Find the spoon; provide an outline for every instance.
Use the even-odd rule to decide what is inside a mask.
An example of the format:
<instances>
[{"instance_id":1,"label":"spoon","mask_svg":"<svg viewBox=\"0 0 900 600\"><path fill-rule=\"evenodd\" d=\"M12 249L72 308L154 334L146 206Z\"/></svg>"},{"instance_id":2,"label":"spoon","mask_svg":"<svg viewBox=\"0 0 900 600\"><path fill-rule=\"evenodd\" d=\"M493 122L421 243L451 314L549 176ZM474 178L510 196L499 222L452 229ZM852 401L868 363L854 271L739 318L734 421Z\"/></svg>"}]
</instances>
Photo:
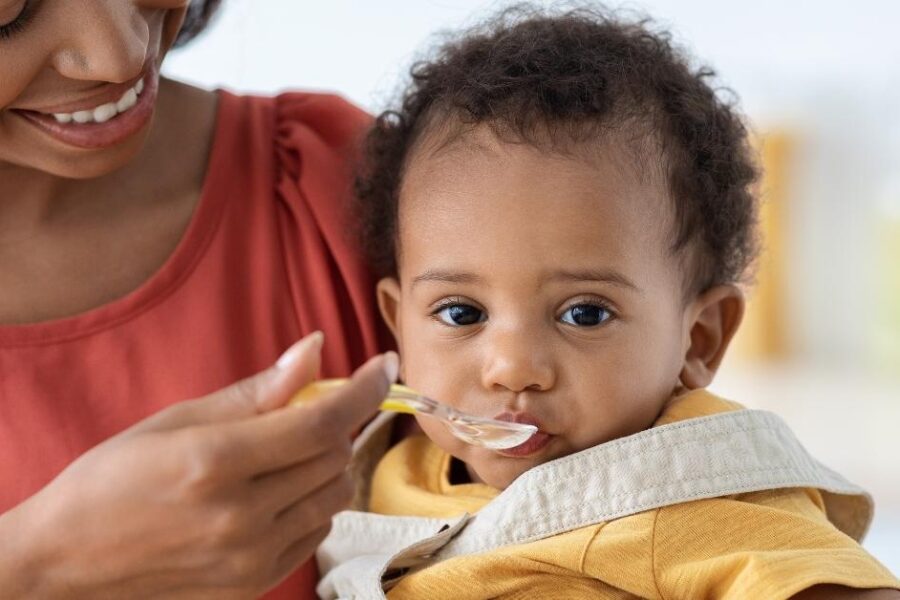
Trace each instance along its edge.
<instances>
[{"instance_id":1,"label":"spoon","mask_svg":"<svg viewBox=\"0 0 900 600\"><path fill-rule=\"evenodd\" d=\"M386 398L380 406L380 410L401 413L426 415L442 421L454 436L467 443L491 449L506 449L515 447L523 443L538 431L534 425L501 421L467 414L422 395L408 387L398 384L392 384ZM297 393L291 400L291 404L305 402L337 388L346 383L347 379L326 379L312 382Z\"/></svg>"}]
</instances>

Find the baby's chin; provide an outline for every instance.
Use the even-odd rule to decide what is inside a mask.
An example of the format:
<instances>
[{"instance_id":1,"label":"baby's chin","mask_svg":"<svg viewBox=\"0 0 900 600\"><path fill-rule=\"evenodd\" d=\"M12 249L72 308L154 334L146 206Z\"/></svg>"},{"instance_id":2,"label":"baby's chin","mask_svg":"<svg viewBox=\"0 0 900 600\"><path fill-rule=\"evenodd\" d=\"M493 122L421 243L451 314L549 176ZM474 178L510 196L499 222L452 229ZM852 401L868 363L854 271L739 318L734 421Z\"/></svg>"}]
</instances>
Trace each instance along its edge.
<instances>
[{"instance_id":1,"label":"baby's chin","mask_svg":"<svg viewBox=\"0 0 900 600\"><path fill-rule=\"evenodd\" d=\"M563 436L553 436L547 446L534 454L522 457L508 456L495 451L469 446L463 447L461 452L449 452L466 464L472 481L480 482L501 490L505 489L525 472L541 465L575 453L604 441L598 440L583 441L579 444L575 443Z\"/></svg>"},{"instance_id":2,"label":"baby's chin","mask_svg":"<svg viewBox=\"0 0 900 600\"><path fill-rule=\"evenodd\" d=\"M475 459L468 457L468 461L460 457L466 464L470 476L473 481L482 483L499 490L507 489L520 475L546 461L532 459L507 457L496 454L492 456Z\"/></svg>"},{"instance_id":3,"label":"baby's chin","mask_svg":"<svg viewBox=\"0 0 900 600\"><path fill-rule=\"evenodd\" d=\"M521 457L507 456L496 451L468 444L452 436L443 426L429 419L417 417L417 421L426 435L445 452L465 464L469 480L476 483L483 483L497 489L503 490L525 472L537 466L570 453L571 450L563 440L555 436L548 446L531 455Z\"/></svg>"},{"instance_id":4,"label":"baby's chin","mask_svg":"<svg viewBox=\"0 0 900 600\"><path fill-rule=\"evenodd\" d=\"M538 466L574 452L567 440L560 436L552 436L546 446L537 450L531 454L523 456L515 456L507 455L500 451L491 450L462 443L454 444L454 448L443 448L465 464L471 480L479 483L483 483L500 490L504 490L525 472Z\"/></svg>"}]
</instances>

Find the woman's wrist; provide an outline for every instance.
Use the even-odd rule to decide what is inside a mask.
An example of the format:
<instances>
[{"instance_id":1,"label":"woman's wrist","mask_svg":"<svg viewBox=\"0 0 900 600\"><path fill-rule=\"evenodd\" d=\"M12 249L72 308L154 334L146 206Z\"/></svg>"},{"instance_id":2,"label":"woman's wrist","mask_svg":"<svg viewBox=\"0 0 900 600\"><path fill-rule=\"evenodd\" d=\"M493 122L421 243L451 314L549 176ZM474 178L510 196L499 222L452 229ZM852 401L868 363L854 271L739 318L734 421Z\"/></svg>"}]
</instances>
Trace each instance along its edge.
<instances>
[{"instance_id":1,"label":"woman's wrist","mask_svg":"<svg viewBox=\"0 0 900 600\"><path fill-rule=\"evenodd\" d=\"M42 549L39 521L35 519L30 500L7 512L0 514L0 546L3 550L0 554L0 589L2 598L28 598L37 597L48 598L53 596L49 589L49 554Z\"/></svg>"}]
</instances>

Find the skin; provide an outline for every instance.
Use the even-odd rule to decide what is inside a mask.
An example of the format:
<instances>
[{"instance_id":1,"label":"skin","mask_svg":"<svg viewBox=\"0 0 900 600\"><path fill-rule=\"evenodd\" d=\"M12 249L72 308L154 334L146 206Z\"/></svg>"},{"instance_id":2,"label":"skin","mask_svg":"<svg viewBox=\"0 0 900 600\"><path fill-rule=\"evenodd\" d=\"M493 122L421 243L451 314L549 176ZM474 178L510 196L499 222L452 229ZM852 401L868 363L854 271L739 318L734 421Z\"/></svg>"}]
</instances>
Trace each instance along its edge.
<instances>
[{"instance_id":1,"label":"skin","mask_svg":"<svg viewBox=\"0 0 900 600\"><path fill-rule=\"evenodd\" d=\"M350 455L349 437L375 410L396 370L394 356L377 357L358 371L350 385L310 405L283 408L294 392L311 380L317 370L322 339L316 335L290 350L282 364L209 396L176 404L103 443L76 460L38 494L0 516L0 588L4 597L79 598L256 598L308 558L329 529L332 515L349 504L352 486L345 469ZM165 262L186 229L202 187L217 108L214 94L170 81L162 80L151 123L139 132L114 146L90 150L64 144L26 121L14 109L36 110L91 99L113 85L135 80L149 64L157 71L183 22L188 0L39 0L27 26L0 41L0 325L33 323L74 315L114 300L137 288ZM12 22L23 9L24 0L0 0L0 26Z\"/></svg>"},{"instance_id":2,"label":"skin","mask_svg":"<svg viewBox=\"0 0 900 600\"><path fill-rule=\"evenodd\" d=\"M86 150L55 140L24 120L14 109L38 109L92 97L111 85L136 78L149 60L159 67L180 28L187 2L183 0L77 2L69 1L41 2L25 29L0 42L0 178L0 287L0 324L32 323L69 316L100 306L137 288L166 261L187 226L202 187L215 116L215 95L163 79L152 124L123 143L104 149ZM22 0L0 0L1 15L14 16L23 5ZM166 152L176 146L180 153Z\"/></svg>"},{"instance_id":3,"label":"skin","mask_svg":"<svg viewBox=\"0 0 900 600\"><path fill-rule=\"evenodd\" d=\"M404 380L414 388L470 413L490 417L506 412L530 414L551 438L542 450L526 457L511 457L456 441L441 425L422 417L418 423L438 445L467 464L472 478L502 490L524 471L544 462L650 427L667 401L684 388L702 387L708 382L741 318L744 300L735 286L719 286L685 304L681 261L667 250L669 217L659 218L659 206L670 206L664 186L653 178L640 179L607 148L578 158L548 154L529 145L500 143L488 130L480 129L450 146L426 142L409 163L400 194L398 277L379 282L379 302L401 350ZM573 310L588 310L604 322L591 326L573 324ZM481 318L476 324L456 325L448 314L461 308Z\"/></svg>"},{"instance_id":4,"label":"skin","mask_svg":"<svg viewBox=\"0 0 900 600\"><path fill-rule=\"evenodd\" d=\"M400 347L403 380L417 390L467 412L490 417L503 412L528 412L550 436L548 445L528 456L512 457L462 443L426 416L418 424L435 443L465 464L470 478L502 490L525 471L539 464L650 427L673 395L709 385L741 320L745 301L737 286L721 285L684 300L684 260L669 251L671 223L666 207L671 206L662 178L653 174L637 174L614 142L561 155L544 152L530 145L504 143L483 126L451 142L431 133L410 156L401 186L398 227L398 275L378 282L380 308ZM835 586L815 586L797 598L897 598L894 590L857 590Z\"/></svg>"}]
</instances>

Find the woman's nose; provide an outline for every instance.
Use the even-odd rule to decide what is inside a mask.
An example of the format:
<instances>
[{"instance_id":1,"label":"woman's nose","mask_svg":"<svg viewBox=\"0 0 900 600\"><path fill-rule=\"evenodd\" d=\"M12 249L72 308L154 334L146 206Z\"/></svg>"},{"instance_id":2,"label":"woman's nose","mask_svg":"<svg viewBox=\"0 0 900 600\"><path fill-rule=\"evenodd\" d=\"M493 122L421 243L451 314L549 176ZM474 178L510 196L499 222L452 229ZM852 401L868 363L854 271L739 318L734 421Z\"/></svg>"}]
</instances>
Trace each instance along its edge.
<instances>
[{"instance_id":1,"label":"woman's nose","mask_svg":"<svg viewBox=\"0 0 900 600\"><path fill-rule=\"evenodd\" d=\"M499 390L507 390L518 393L526 390L545 391L553 387L556 377L556 372L551 350L548 345L541 342L541 336L523 329L507 331L496 331L487 336L484 361L482 371L482 384L486 389Z\"/></svg>"},{"instance_id":2,"label":"woman's nose","mask_svg":"<svg viewBox=\"0 0 900 600\"><path fill-rule=\"evenodd\" d=\"M89 2L71 3L77 7L78 14L72 16L72 26L58 48L53 60L53 66L61 75L73 79L120 83L136 78L142 71L146 61L150 39L149 26L142 12L131 2L120 0L93 0Z\"/></svg>"}]
</instances>

